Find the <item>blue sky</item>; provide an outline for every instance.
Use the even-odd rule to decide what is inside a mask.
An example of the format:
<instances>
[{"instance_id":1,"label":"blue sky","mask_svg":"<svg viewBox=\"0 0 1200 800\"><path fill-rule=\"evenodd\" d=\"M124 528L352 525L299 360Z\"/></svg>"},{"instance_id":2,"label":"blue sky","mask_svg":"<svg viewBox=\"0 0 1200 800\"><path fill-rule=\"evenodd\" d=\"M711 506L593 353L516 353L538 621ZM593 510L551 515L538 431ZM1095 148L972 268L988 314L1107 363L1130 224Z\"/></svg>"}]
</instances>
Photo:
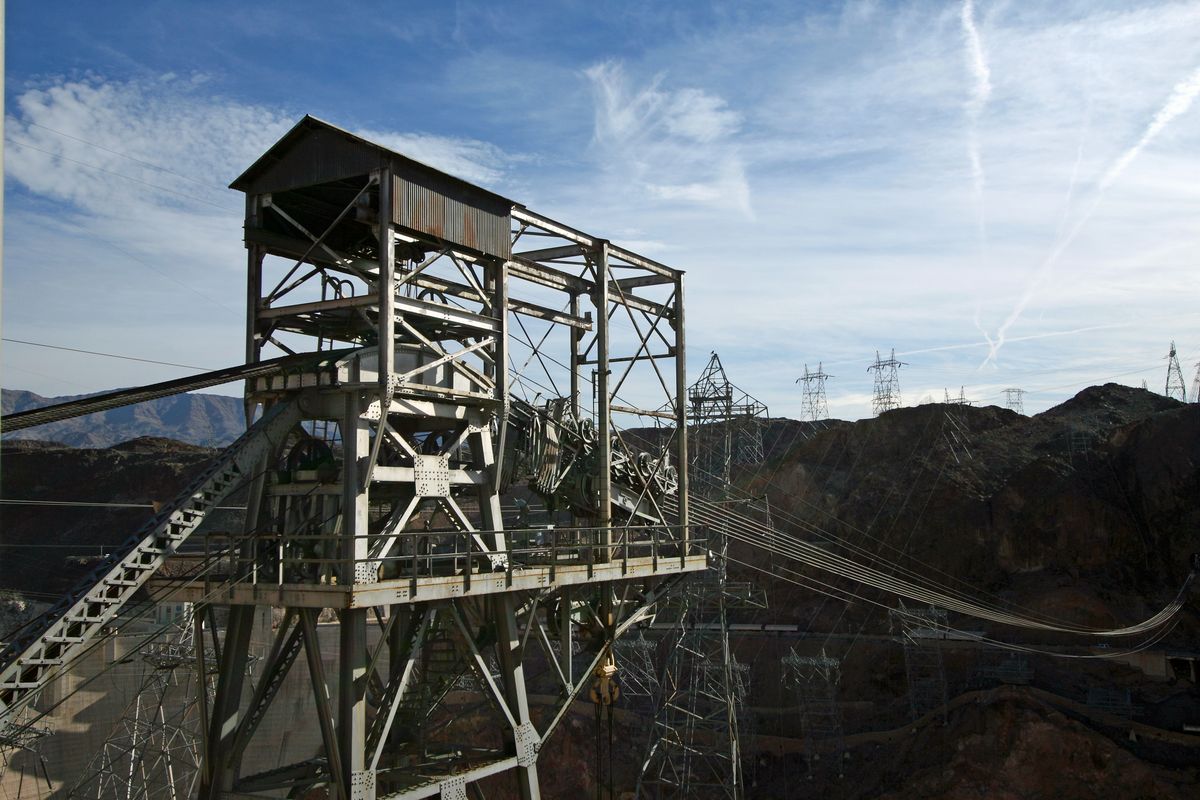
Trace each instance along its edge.
<instances>
[{"instance_id":1,"label":"blue sky","mask_svg":"<svg viewBox=\"0 0 1200 800\"><path fill-rule=\"evenodd\" d=\"M734 381L783 416L800 414L796 375L821 360L836 377L828 386L831 411L844 419L868 415L874 352L897 349L906 404L965 387L968 398L998 404L1007 385L1027 388L1026 410L1040 410L1105 379L1162 389L1168 342L1177 339L1189 387L1200 355L1196 267L1200 230L1200 3L1011 2L679 3L10 3L6 21L3 336L211 368L238 362L242 351L240 197L223 187L305 112L365 134L548 214L687 270L690 362L694 374L716 349ZM4 343L2 385L60 395L160 380L187 370Z\"/></svg>"}]
</instances>

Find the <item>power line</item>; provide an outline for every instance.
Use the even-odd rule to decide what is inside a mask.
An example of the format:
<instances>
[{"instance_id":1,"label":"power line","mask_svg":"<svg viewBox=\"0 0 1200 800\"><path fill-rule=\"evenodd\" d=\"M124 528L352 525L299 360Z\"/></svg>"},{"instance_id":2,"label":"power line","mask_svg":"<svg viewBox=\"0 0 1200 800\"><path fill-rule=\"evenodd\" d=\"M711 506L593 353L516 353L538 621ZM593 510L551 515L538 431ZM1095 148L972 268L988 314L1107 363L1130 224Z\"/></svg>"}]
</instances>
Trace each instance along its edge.
<instances>
[{"instance_id":1,"label":"power line","mask_svg":"<svg viewBox=\"0 0 1200 800\"><path fill-rule=\"evenodd\" d=\"M43 506L124 508L155 508L154 503L126 503L79 501L73 500L49 500L0 498L0 505ZM246 506L216 506L213 510L245 510ZM38 544L22 545L0 544L0 547L22 546L51 547L57 545L44 545ZM68 548L74 545L61 545Z\"/></svg>"},{"instance_id":2,"label":"power line","mask_svg":"<svg viewBox=\"0 0 1200 800\"><path fill-rule=\"evenodd\" d=\"M85 354L138 362L177 367L207 372L214 371L210 368L129 356L54 345L6 337L2 337L3 341L7 342Z\"/></svg>"}]
</instances>

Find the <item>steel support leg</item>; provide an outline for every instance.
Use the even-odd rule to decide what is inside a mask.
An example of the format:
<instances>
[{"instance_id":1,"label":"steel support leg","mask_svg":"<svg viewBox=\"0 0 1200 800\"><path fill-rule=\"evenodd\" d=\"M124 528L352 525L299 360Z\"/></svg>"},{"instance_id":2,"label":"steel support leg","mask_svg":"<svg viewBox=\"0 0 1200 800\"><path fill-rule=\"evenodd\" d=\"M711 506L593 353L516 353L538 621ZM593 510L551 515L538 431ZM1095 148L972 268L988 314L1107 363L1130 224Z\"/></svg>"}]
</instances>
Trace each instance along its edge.
<instances>
[{"instance_id":1,"label":"steel support leg","mask_svg":"<svg viewBox=\"0 0 1200 800\"><path fill-rule=\"evenodd\" d=\"M531 721L523 669L523 657L520 634L516 619L514 595L507 593L495 597L495 611L499 656L507 705L517 724L513 744L518 757L518 766L515 772L521 800L539 800L540 794L536 760L537 748L531 743L539 741Z\"/></svg>"}]
</instances>

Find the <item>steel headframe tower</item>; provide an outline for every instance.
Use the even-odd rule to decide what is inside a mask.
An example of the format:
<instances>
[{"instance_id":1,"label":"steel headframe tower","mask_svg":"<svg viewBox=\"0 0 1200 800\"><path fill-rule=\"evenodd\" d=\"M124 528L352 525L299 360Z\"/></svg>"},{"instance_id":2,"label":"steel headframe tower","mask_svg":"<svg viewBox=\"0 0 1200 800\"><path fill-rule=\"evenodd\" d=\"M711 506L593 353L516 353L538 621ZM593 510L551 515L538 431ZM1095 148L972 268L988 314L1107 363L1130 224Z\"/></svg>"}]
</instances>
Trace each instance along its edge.
<instances>
[{"instance_id":1,"label":"steel headframe tower","mask_svg":"<svg viewBox=\"0 0 1200 800\"><path fill-rule=\"evenodd\" d=\"M820 361L816 372L811 372L805 363L804 368L804 374L795 382L802 384L802 417L806 420L814 422L830 418L825 387L826 381L834 376L824 372Z\"/></svg>"},{"instance_id":2,"label":"steel headframe tower","mask_svg":"<svg viewBox=\"0 0 1200 800\"><path fill-rule=\"evenodd\" d=\"M467 785L511 769L521 798L538 798L537 754L582 689L607 704L614 700L612 643L686 573L706 568L706 553L687 528L687 437L677 434L657 452L640 454L626 446L616 420L665 415L681 433L686 426L682 273L530 211L525 207L309 117L304 119L232 185L245 193L248 276L247 362L259 361L266 347L316 356L309 368L247 384L247 406L291 404L300 422L263 463L250 493L246 535L231 544L228 581L208 597L231 608L209 725L201 796L212 798L279 790L296 795L321 784L342 800L466 796ZM261 769L246 756L281 684L296 661L306 663L321 738L317 759L306 753L285 768ZM506 532L500 495L521 479L559 513L551 529ZM260 602L282 608L283 621L255 687L244 680L250 618ZM528 695L526 657L532 647L550 664L552 703L538 708ZM483 712L446 707L455 675L472 674ZM330 612L337 614L335 680L327 676L316 622ZM557 395L542 404L519 398L527 381ZM306 432L323 420L338 428L336 447ZM678 512L669 518L660 509L665 495L678 495ZM508 370L521 360L542 370L535 378ZM577 641L586 640L586 658L575 659Z\"/></svg>"},{"instance_id":3,"label":"steel headframe tower","mask_svg":"<svg viewBox=\"0 0 1200 800\"><path fill-rule=\"evenodd\" d=\"M769 412L765 405L730 383L718 355L714 352L698 380L688 388L688 434L692 481L705 496L723 494L730 481L733 466L760 464L764 459L763 435Z\"/></svg>"},{"instance_id":4,"label":"steel headframe tower","mask_svg":"<svg viewBox=\"0 0 1200 800\"><path fill-rule=\"evenodd\" d=\"M682 273L307 116L232 184L246 195L245 240L248 256L245 377L249 430L81 585L0 652L0 724L11 722L49 681L69 670L142 589L190 603L217 634L212 653L193 647L198 675L216 671L215 697L197 691L201 752L198 796L204 800L320 790L339 800L465 798L469 785L508 772L523 800L539 797L538 754L582 690L608 705L615 699L613 643L689 573L706 571L709 544L689 526ZM245 528L238 536L205 536L202 550L178 554L210 510L239 485L249 486ZM515 482L526 483L555 513L550 528L506 530L500 496ZM616 422L648 417L670 419L673 433L650 454L631 450ZM257 609L272 608L278 624L255 681L246 676ZM535 703L527 690L529 648L541 649L550 702ZM299 727L280 696L287 684L307 694L312 712ZM452 673L473 675L474 700L451 707ZM520 396L528 379L556 395L541 404ZM294 731L289 747L260 734L275 725ZM546 374L535 379L507 368L523 358ZM199 563L196 570L160 572L168 558Z\"/></svg>"},{"instance_id":5,"label":"steel headframe tower","mask_svg":"<svg viewBox=\"0 0 1200 800\"><path fill-rule=\"evenodd\" d=\"M901 402L898 373L899 368L908 364L895 359L895 352L893 347L889 359L883 360L877 350L875 362L868 367L868 372L875 371L872 407L874 416L878 416L884 412L900 407Z\"/></svg>"},{"instance_id":6,"label":"steel headframe tower","mask_svg":"<svg viewBox=\"0 0 1200 800\"><path fill-rule=\"evenodd\" d=\"M1023 397L1026 392L1021 388L1007 388L1004 390L1005 398L1005 407L1018 413L1024 415Z\"/></svg>"},{"instance_id":7,"label":"steel headframe tower","mask_svg":"<svg viewBox=\"0 0 1200 800\"><path fill-rule=\"evenodd\" d=\"M1166 397L1173 398L1183 402L1187 402L1187 395L1181 369L1176 350L1175 342L1171 341L1169 352L1167 356L1167 372L1164 393Z\"/></svg>"}]
</instances>

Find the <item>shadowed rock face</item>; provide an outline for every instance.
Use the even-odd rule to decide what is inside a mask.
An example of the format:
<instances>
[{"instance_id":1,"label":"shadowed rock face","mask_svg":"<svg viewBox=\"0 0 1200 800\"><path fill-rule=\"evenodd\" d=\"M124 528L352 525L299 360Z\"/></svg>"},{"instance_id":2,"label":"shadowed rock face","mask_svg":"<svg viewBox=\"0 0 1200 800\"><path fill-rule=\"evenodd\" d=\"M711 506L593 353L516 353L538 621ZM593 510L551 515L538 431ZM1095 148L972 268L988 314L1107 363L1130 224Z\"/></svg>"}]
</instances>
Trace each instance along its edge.
<instances>
[{"instance_id":1,"label":"shadowed rock face","mask_svg":"<svg viewBox=\"0 0 1200 800\"><path fill-rule=\"evenodd\" d=\"M146 505L171 501L218 451L161 438L145 437L103 449L82 449L51 442L11 441L0 444L2 467L2 495L7 500L25 500ZM151 507L105 507L2 504L0 510L0 587L36 592L38 599L68 590L85 570L85 563L99 554L102 547L116 546L140 528L154 513ZM218 510L206 525L226 529L240 526L240 512ZM231 498L225 505L239 505L245 498Z\"/></svg>"},{"instance_id":2,"label":"shadowed rock face","mask_svg":"<svg viewBox=\"0 0 1200 800\"><path fill-rule=\"evenodd\" d=\"M779 525L816 527L843 553L859 547L976 595L982 593L1081 624L1103 626L1141 620L1170 600L1185 575L1187 556L1200 547L1200 406L1187 406L1141 390L1109 385L1090 388L1054 409L1029 418L995 407L919 406L854 423L831 421L814 434L810 424L776 419L766 433L767 463L742 471L737 483L755 495L767 495ZM1088 723L1020 688L955 706L947 723L909 727L903 652L888 636L887 615L862 603L849 606L749 571L745 573L767 590L769 608L753 617L734 611L733 619L796 622L815 631L814 650L826 631L845 635L828 643L830 654L844 658L839 692L848 737L859 736L840 780L822 765L809 781L791 695L781 690L780 659L796 640L734 639L737 658L752 667L751 700L762 741L774 736L779 751L759 750L746 797L1056 798L1196 796L1200 747L1162 756L1127 741L1127 732ZM0 448L4 498L144 503L171 499L216 451L161 439L145 438L102 449L78 449L50 443L6 442ZM2 543L73 545L81 554L121 542L144 522L151 510L6 506L0 506ZM1129 666L1034 658L1036 688L1081 701L1090 685L1127 688L1147 710L1190 702L1180 719L1200 721L1200 695L1190 681L1154 682ZM546 797L594 795L596 726L589 710L569 716L547 745L541 776ZM18 587L50 595L66 590L80 570L61 563L63 549L0 551L0 588ZM632 789L640 762L646 722L621 712L615 722L614 796ZM961 649L945 657L951 697L969 687L978 653ZM1167 642L1200 650L1200 623L1193 603ZM516 796L499 778L488 787L487 797ZM236 511L212 524L233 530L241 524ZM952 617L952 625L982 627ZM664 433L646 431L647 442Z\"/></svg>"},{"instance_id":3,"label":"shadowed rock face","mask_svg":"<svg viewBox=\"0 0 1200 800\"><path fill-rule=\"evenodd\" d=\"M861 545L919 571L928 564L968 584L993 591L1065 584L1123 598L1136 616L1140 597L1150 606L1172 596L1188 571L1188 556L1200 547L1200 405L1185 405L1141 390L1111 384L1089 388L1058 407L1030 418L995 407L978 408L935 404L901 409L858 423L837 423L807 440L792 434L799 422L773 422L767 469L745 476L749 491L769 496L772 507L825 530L842 546Z\"/></svg>"},{"instance_id":4,"label":"shadowed rock face","mask_svg":"<svg viewBox=\"0 0 1200 800\"><path fill-rule=\"evenodd\" d=\"M1017 691L997 699L966 706L952 717L947 727L924 729L893 749L891 757L905 765L906 775L895 775L894 788L880 796L892 800L904 798L1031 800L1038 798L1118 797L1127 798L1194 798L1198 773L1195 767L1170 768L1146 763L1110 739Z\"/></svg>"}]
</instances>

